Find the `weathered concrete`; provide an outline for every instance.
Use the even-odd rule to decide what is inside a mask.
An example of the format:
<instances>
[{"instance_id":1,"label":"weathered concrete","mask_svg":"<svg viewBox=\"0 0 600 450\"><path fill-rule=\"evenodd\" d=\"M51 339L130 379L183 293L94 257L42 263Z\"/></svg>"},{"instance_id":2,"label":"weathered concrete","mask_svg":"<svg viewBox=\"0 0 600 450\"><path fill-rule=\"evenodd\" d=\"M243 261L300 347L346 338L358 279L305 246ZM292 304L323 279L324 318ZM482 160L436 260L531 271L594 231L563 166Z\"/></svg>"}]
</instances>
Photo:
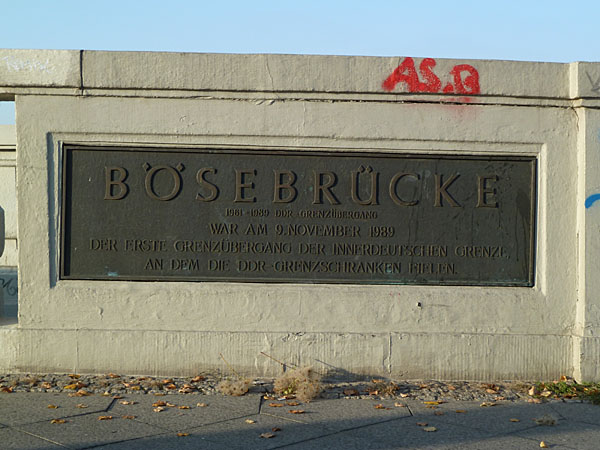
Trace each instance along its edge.
<instances>
[{"instance_id":1,"label":"weathered concrete","mask_svg":"<svg viewBox=\"0 0 600 450\"><path fill-rule=\"evenodd\" d=\"M19 323L9 334L17 349L14 356L0 357L0 367L26 371L113 371L160 374L192 373L198 369L221 367L220 352L242 372L273 375L280 367L260 355L261 350L286 361L344 373L456 379L554 378L566 373L585 380L600 379L596 364L599 352L600 300L597 272L599 203L586 206L586 200L600 188L598 151L600 122L597 81L600 76L600 63L557 64L453 60L413 61L420 81L427 66L439 76L440 84L427 87L400 81L387 91L381 84L407 59L276 55L225 55L99 52L67 52L49 62L65 68L40 82L41 74L16 76L8 66L0 69L0 91L15 97L17 112ZM213 147L344 150L406 154L505 155L533 155L538 161L536 228L535 285L531 288L362 285L88 281L58 279L61 196L59 185L63 143ZM478 85L463 72L459 81L454 74L468 66L478 73ZM2 52L10 58L43 58L47 54Z\"/></svg>"}]
</instances>

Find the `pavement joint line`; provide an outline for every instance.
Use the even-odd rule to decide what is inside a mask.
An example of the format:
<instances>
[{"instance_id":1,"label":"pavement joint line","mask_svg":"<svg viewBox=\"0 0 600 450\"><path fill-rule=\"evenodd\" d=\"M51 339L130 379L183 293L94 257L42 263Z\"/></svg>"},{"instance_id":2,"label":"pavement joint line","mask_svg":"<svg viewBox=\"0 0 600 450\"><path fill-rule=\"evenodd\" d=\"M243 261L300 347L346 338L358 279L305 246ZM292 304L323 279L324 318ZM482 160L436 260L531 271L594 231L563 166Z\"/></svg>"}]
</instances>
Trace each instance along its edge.
<instances>
[{"instance_id":1,"label":"pavement joint line","mask_svg":"<svg viewBox=\"0 0 600 450\"><path fill-rule=\"evenodd\" d=\"M113 397L111 403L105 408L104 412L109 412L113 407L118 399Z\"/></svg>"},{"instance_id":2,"label":"pavement joint line","mask_svg":"<svg viewBox=\"0 0 600 450\"><path fill-rule=\"evenodd\" d=\"M46 441L64 448L70 448L70 447L43 436L24 430L21 429L17 427L9 427L9 429L12 429L21 433L23 433L40 439Z\"/></svg>"},{"instance_id":3,"label":"pavement joint line","mask_svg":"<svg viewBox=\"0 0 600 450\"><path fill-rule=\"evenodd\" d=\"M271 417L273 417L287 421L292 422L304 424L309 424L311 423L307 422L297 419L290 417L285 417L271 413L265 412L260 415L265 415Z\"/></svg>"},{"instance_id":4,"label":"pavement joint line","mask_svg":"<svg viewBox=\"0 0 600 450\"><path fill-rule=\"evenodd\" d=\"M166 432L162 433L150 434L149 435L132 438L116 441L110 442L106 442L95 444L85 447L75 447L79 450L85 450L95 448L102 446L112 445L127 442L144 439L148 438L152 438L160 436L167 436L171 433Z\"/></svg>"}]
</instances>

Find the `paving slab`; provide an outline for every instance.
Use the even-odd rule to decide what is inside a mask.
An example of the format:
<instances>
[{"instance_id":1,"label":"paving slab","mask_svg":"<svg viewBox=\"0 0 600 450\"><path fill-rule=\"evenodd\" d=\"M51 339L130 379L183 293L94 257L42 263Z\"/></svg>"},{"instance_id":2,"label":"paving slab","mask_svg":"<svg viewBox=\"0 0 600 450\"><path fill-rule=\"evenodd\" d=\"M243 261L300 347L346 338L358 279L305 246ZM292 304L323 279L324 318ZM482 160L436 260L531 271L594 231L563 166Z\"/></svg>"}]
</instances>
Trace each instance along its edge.
<instances>
[{"instance_id":1,"label":"paving slab","mask_svg":"<svg viewBox=\"0 0 600 450\"><path fill-rule=\"evenodd\" d=\"M71 448L81 449L108 443L124 441L142 437L153 436L167 432L165 429L143 423L114 416L113 420L98 420L103 414L96 413L67 419L66 423L58 424L47 421L19 426L19 430L38 436Z\"/></svg>"},{"instance_id":2,"label":"paving slab","mask_svg":"<svg viewBox=\"0 0 600 450\"><path fill-rule=\"evenodd\" d=\"M556 414L562 418L568 418L569 420L598 425L600 425L600 405L594 405L590 403L580 402L552 402L550 405L555 414Z\"/></svg>"},{"instance_id":3,"label":"paving slab","mask_svg":"<svg viewBox=\"0 0 600 450\"><path fill-rule=\"evenodd\" d=\"M0 429L0 447L4 450L51 450L65 448L57 444L18 430L10 428Z\"/></svg>"},{"instance_id":4,"label":"paving slab","mask_svg":"<svg viewBox=\"0 0 600 450\"><path fill-rule=\"evenodd\" d=\"M48 422L53 419L85 415L106 411L112 402L113 398L96 395L81 397L70 397L64 393L13 393L0 396L0 421L9 426L15 426L44 421ZM77 408L77 404L83 404L87 408ZM58 408L48 408L49 404Z\"/></svg>"},{"instance_id":5,"label":"paving slab","mask_svg":"<svg viewBox=\"0 0 600 450\"><path fill-rule=\"evenodd\" d=\"M497 402L495 406L481 406L483 402L477 401L443 403L439 405L426 405L422 402L406 401L414 417L418 422L429 421L440 423L450 423L482 431L490 436L520 431L536 426L534 419L539 419L545 416L550 417L557 421L563 419L556 411L551 408L549 403L536 404L521 402Z\"/></svg>"},{"instance_id":6,"label":"paving slab","mask_svg":"<svg viewBox=\"0 0 600 450\"><path fill-rule=\"evenodd\" d=\"M517 436L532 440L538 443L542 440L548 444L549 448L557 448L551 446L562 446L569 449L586 450L595 450L600 448L600 426L591 424L568 420L564 420L553 426L538 426L520 432L515 435Z\"/></svg>"},{"instance_id":7,"label":"paving slab","mask_svg":"<svg viewBox=\"0 0 600 450\"><path fill-rule=\"evenodd\" d=\"M241 397L228 397L219 395L209 396L185 395L177 395L157 396L140 394L142 395L130 395L116 401L110 409L110 414L115 416L134 415L137 421L162 428L166 430L177 431L246 416L259 413L261 395L248 395ZM156 412L153 404L162 401L176 406L163 406L164 410ZM196 406L199 402L208 405L203 407ZM126 402L136 402L133 404L123 404ZM179 407L189 407L189 409L179 409Z\"/></svg>"},{"instance_id":8,"label":"paving slab","mask_svg":"<svg viewBox=\"0 0 600 450\"><path fill-rule=\"evenodd\" d=\"M264 401L261 409L261 413L309 424L318 425L331 430L343 430L411 416L408 408L394 406L395 401L389 400L355 399L331 399L329 400L320 400L296 406L270 407L270 403L286 403L274 401ZM289 410L304 410L304 414L292 414ZM381 405L381 410L375 407Z\"/></svg>"}]
</instances>

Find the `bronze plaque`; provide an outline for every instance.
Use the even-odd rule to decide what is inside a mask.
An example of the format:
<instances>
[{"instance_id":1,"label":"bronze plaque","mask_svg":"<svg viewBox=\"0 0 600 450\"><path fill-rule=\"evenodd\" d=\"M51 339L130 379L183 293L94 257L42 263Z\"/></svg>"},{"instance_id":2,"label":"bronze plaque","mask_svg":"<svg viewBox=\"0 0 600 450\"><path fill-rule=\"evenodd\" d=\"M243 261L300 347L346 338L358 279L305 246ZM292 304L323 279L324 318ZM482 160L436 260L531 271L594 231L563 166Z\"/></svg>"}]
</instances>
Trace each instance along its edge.
<instances>
[{"instance_id":1,"label":"bronze plaque","mask_svg":"<svg viewBox=\"0 0 600 450\"><path fill-rule=\"evenodd\" d=\"M536 188L536 160L532 157L431 156L347 151L333 152L268 150L125 148L64 146L62 180L61 279L211 281L319 283L533 286L534 280L534 243Z\"/></svg>"}]
</instances>

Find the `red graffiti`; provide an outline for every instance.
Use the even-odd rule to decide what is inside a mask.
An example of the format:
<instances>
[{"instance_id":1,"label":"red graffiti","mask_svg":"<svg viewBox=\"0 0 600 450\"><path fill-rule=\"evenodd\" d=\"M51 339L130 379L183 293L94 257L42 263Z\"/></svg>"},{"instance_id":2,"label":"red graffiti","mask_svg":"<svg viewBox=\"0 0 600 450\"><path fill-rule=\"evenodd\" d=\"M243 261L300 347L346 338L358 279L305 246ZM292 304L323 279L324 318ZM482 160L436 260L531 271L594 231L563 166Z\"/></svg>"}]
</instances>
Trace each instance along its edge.
<instances>
[{"instance_id":1,"label":"red graffiti","mask_svg":"<svg viewBox=\"0 0 600 450\"><path fill-rule=\"evenodd\" d=\"M398 83L405 83L410 93L437 93L442 92L448 94L456 93L459 94L474 95L480 93L479 77L479 73L473 66L466 64L455 65L450 72L452 79L442 88L442 83L440 79L432 70L436 65L436 61L431 58L427 58L423 59L419 66L419 74L417 74L413 58L406 57L398 67L386 78L382 84L383 90L392 91Z\"/></svg>"}]
</instances>

